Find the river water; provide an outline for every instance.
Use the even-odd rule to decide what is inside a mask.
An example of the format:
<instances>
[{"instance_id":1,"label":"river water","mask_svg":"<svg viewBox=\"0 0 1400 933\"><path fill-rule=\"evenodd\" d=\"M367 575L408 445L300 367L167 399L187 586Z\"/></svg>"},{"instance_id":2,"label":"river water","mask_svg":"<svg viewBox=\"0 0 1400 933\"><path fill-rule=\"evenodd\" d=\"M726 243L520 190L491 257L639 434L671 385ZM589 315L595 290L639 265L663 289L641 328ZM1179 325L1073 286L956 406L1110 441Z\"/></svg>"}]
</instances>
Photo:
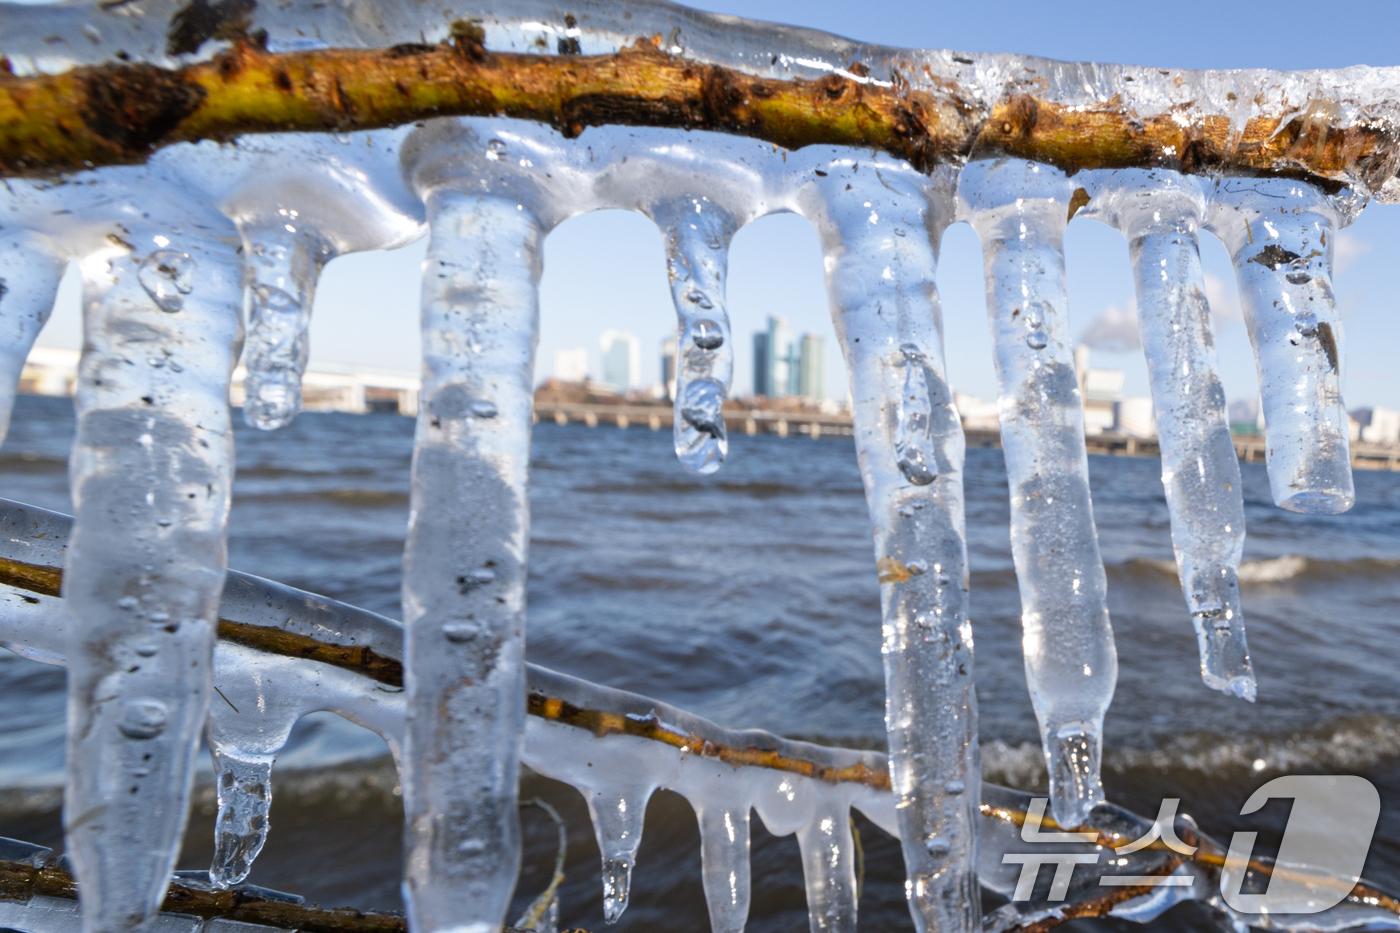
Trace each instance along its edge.
<instances>
[{"instance_id":1,"label":"river water","mask_svg":"<svg viewBox=\"0 0 1400 933\"><path fill-rule=\"evenodd\" d=\"M840 438L735 437L726 466L714 477L691 477L675 462L668 431L540 424L534 434L528 657L544 666L668 701L729 726L763 728L795 738L867 748L883 748L879 599L867 515L852 443ZM1162 797L1178 797L1209 834L1259 829L1261 845L1275 839L1289 813L1286 800L1243 818L1238 809L1253 789L1279 774L1361 774L1378 785L1384 805L1366 876L1391 890L1400 885L1400 700L1394 670L1400 647L1400 473L1357 473L1357 507L1336 518L1294 515L1272 507L1263 465L1243 464L1248 534L1242 598L1260 690L1255 706L1206 690L1198 679L1195 640L1175 576L1158 461L1146 458L1090 457L1094 501L1121 667L1118 690L1106 724L1105 782L1110 799L1151 816ZM306 414L277 434L237 427L238 471L230 529L230 566L397 617L413 421L391 415ZM383 741L327 713L304 720L277 766L271 837L249 881L305 895L324 906L398 909L401 807ZM1000 450L974 449L967 456L967 502L981 730L986 779L1029 789L1044 788L1036 728L1022 673L1018 598L1009 550L1006 478ZM59 807L63 752L64 673L0 652L0 833L61 848ZM683 799L663 791L653 798L623 930L707 931L696 820ZM22 396L0 459L0 496L70 513L65 461L74 423L69 400ZM550 800L569 822L568 873L561 897L565 925L602 927L597 854L581 796L563 785L530 775L521 793ZM796 841L769 836L755 819L753 932L807 928ZM909 929L898 844L857 816L865 857L861 926L869 930ZM525 810L526 858L516 902L523 907L548 880L556 833L537 810ZM180 867L207 868L212 850L213 796L206 765ZM1189 930L1201 917L1185 904L1152 926ZM1094 922L1085 929L1143 929L1120 921Z\"/></svg>"}]
</instances>

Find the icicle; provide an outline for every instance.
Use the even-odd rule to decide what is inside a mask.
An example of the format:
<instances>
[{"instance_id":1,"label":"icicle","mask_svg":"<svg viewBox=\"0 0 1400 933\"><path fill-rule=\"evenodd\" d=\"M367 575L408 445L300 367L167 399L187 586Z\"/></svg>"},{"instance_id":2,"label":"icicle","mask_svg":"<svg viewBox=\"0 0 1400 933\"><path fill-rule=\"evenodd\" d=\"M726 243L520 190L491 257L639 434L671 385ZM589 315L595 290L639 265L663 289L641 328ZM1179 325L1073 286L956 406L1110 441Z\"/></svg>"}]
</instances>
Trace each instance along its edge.
<instances>
[{"instance_id":1,"label":"icicle","mask_svg":"<svg viewBox=\"0 0 1400 933\"><path fill-rule=\"evenodd\" d=\"M750 810L748 806L707 805L702 803L695 806L701 836L703 885L709 912L712 933L743 933L750 907L751 883L749 855L750 847Z\"/></svg>"},{"instance_id":2,"label":"icicle","mask_svg":"<svg viewBox=\"0 0 1400 933\"><path fill-rule=\"evenodd\" d=\"M910 910L920 930L969 931L978 929L980 908L976 877L978 756L972 634L967 611L968 591L962 475L965 440L945 378L941 317L935 285L936 241L952 217L951 183L946 175L931 180L907 168L862 160L825 163L811 186L820 196L807 211L822 232L833 317L851 378L857 452L873 527L882 600L890 766L909 881Z\"/></svg>"},{"instance_id":3,"label":"icicle","mask_svg":"<svg viewBox=\"0 0 1400 933\"><path fill-rule=\"evenodd\" d=\"M194 765L209 699L211 657L226 562L225 529L234 458L226 390L241 336L239 309L241 271L233 244L128 224L111 244L81 261L85 284L85 342L76 397L78 420L70 470L76 514L63 590L73 620L69 634L68 778L64 815L68 846L83 893L84 924L88 933L132 932L156 913L179 851ZM199 226L209 229L216 221L202 217Z\"/></svg>"},{"instance_id":4,"label":"icicle","mask_svg":"<svg viewBox=\"0 0 1400 933\"><path fill-rule=\"evenodd\" d=\"M589 811L592 818L601 856L605 923L612 924L618 921L628 905L631 877L642 835L645 812L655 785L637 785L623 788L593 789L587 794Z\"/></svg>"},{"instance_id":5,"label":"icicle","mask_svg":"<svg viewBox=\"0 0 1400 933\"><path fill-rule=\"evenodd\" d=\"M1206 201L1199 180L1167 170L1115 172L1109 183L1112 188L1094 196L1128 240L1136 284L1139 328L1148 367L1162 462L1162 477L1172 524L1173 542L1179 574L1198 640L1202 681L1210 688L1254 701L1256 687L1246 640L1237 579L1245 534L1241 474L1229 429L1224 391L1217 374L1214 336L1199 257L1198 232Z\"/></svg>"},{"instance_id":6,"label":"icicle","mask_svg":"<svg viewBox=\"0 0 1400 933\"><path fill-rule=\"evenodd\" d=\"M258 653L239 645L220 645L214 676L215 696L211 699L207 731L216 779L218 807L215 829L215 853L209 873L212 884L223 889L244 882L267 838L272 795L271 770L278 753L284 747L297 720L312 707L297 691L274 685L266 664L260 664Z\"/></svg>"},{"instance_id":7,"label":"icicle","mask_svg":"<svg viewBox=\"0 0 1400 933\"><path fill-rule=\"evenodd\" d=\"M809 923L812 933L854 933L857 927L857 908L854 848L851 830L849 809L843 805L819 809L796 833L802 858L809 914Z\"/></svg>"},{"instance_id":8,"label":"icicle","mask_svg":"<svg viewBox=\"0 0 1400 933\"><path fill-rule=\"evenodd\" d=\"M1333 514L1348 510L1355 500L1349 453L1349 423L1341 395L1343 362L1341 325L1331 284L1332 250L1340 214L1325 195L1306 184L1285 179L1223 178L1212 195L1209 228L1221 238L1233 256L1243 306L1258 364L1262 408L1266 423L1268 472L1275 504L1294 512Z\"/></svg>"},{"instance_id":9,"label":"icicle","mask_svg":"<svg viewBox=\"0 0 1400 933\"><path fill-rule=\"evenodd\" d=\"M541 236L538 224L514 202L437 189L426 192L432 239L425 265L423 304L424 377L412 472L411 514L404 569L405 664L408 710L403 779L407 870L404 891L411 927L420 933L452 929L489 930L503 923L520 861L516 794L524 715L523 640L528 519L527 485Z\"/></svg>"},{"instance_id":10,"label":"icicle","mask_svg":"<svg viewBox=\"0 0 1400 933\"><path fill-rule=\"evenodd\" d=\"M59 283L65 270L67 257L55 243L45 236L24 230L0 230L0 443L5 439L21 374L30 350L52 311Z\"/></svg>"},{"instance_id":11,"label":"icicle","mask_svg":"<svg viewBox=\"0 0 1400 933\"><path fill-rule=\"evenodd\" d=\"M1026 677L1042 734L1055 817L1063 825L1079 825L1103 797L1100 776L1102 723L1116 683L1116 653L1106 605L1106 582L1091 508L1083 419L1068 330L1062 244L1072 186L1060 170L1016 159L971 162L962 172L959 190L962 215L976 228L983 245L990 319L998 381L1001 430L1011 498L1011 543L1022 602Z\"/></svg>"},{"instance_id":12,"label":"icicle","mask_svg":"<svg viewBox=\"0 0 1400 933\"><path fill-rule=\"evenodd\" d=\"M330 252L308 232L288 233L285 228L261 227L244 230L248 275L249 330L246 357L244 419L248 425L268 431L285 426L301 411L303 378L310 349L307 336L316 280Z\"/></svg>"},{"instance_id":13,"label":"icicle","mask_svg":"<svg viewBox=\"0 0 1400 933\"><path fill-rule=\"evenodd\" d=\"M663 203L649 212L663 228L667 253L669 278L679 321L675 391L674 444L677 457L686 469L701 475L717 472L727 455L728 443L722 408L732 379L733 353L725 297L728 247L737 224L727 211L703 197L687 197Z\"/></svg>"}]
</instances>

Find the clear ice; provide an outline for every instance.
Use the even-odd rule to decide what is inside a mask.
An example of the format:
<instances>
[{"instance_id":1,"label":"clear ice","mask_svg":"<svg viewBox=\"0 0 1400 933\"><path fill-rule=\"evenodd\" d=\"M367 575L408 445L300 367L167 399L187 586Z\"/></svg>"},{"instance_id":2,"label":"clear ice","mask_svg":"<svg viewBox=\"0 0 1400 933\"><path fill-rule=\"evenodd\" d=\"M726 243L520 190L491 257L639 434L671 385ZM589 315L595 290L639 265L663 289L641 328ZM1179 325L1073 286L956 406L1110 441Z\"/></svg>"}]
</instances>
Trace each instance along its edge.
<instances>
[{"instance_id":1,"label":"clear ice","mask_svg":"<svg viewBox=\"0 0 1400 933\"><path fill-rule=\"evenodd\" d=\"M413 462L409 532L404 561L405 670L408 716L404 745L405 901L414 931L485 931L501 927L521 861L516 799L524 713L524 594L529 525L527 485L542 234L536 221L513 202L459 191L435 176L437 150L429 148L419 156L417 180L428 207L431 241L425 264L423 303L424 375Z\"/></svg>"},{"instance_id":2,"label":"clear ice","mask_svg":"<svg viewBox=\"0 0 1400 933\"><path fill-rule=\"evenodd\" d=\"M669 278L679 323L676 372L674 444L678 459L688 470L701 475L718 471L728 451L728 440L722 408L728 394L733 368L733 351L725 299L728 245L738 225L729 213L705 197L683 197L653 208L651 214L664 231Z\"/></svg>"},{"instance_id":3,"label":"clear ice","mask_svg":"<svg viewBox=\"0 0 1400 933\"><path fill-rule=\"evenodd\" d=\"M1011 498L1011 545L1021 596L1026 677L1044 741L1055 820L1066 826L1080 825L1103 796L1100 774L1103 720L1116 685L1117 659L1106 603L1106 582L1091 506L1082 408L1067 320L1063 243L1073 185L1060 170L1017 159L971 161L959 180L960 215L972 224L983 243L987 299L998 382L1000 423Z\"/></svg>"},{"instance_id":4,"label":"clear ice","mask_svg":"<svg viewBox=\"0 0 1400 933\"><path fill-rule=\"evenodd\" d=\"M1198 643L1202 680L1210 688L1253 701L1257 690L1245 636L1238 581L1245 534L1241 473L1228 422L1225 395L1217 373L1214 335L1199 256L1198 233L1206 208L1206 187L1199 179L1163 169L1112 171L1096 181L1090 207L1122 231L1128 242L1137 294L1138 324L1148 369L1176 562Z\"/></svg>"},{"instance_id":5,"label":"clear ice","mask_svg":"<svg viewBox=\"0 0 1400 933\"><path fill-rule=\"evenodd\" d=\"M919 930L972 930L979 926L980 902L975 871L977 798L961 790L980 781L962 484L965 439L945 376L941 313L935 286L936 245L953 212L951 173L930 177L884 160L840 158L823 162L803 200L806 213L821 230L833 320L851 377L856 448L872 523L883 618L883 655L887 689L886 719L892 784L896 795L912 915ZM804 837L808 848L818 845L817 837ZM844 904L831 908L844 917Z\"/></svg>"},{"instance_id":6,"label":"clear ice","mask_svg":"<svg viewBox=\"0 0 1400 933\"><path fill-rule=\"evenodd\" d=\"M1208 685L1248 698L1254 690L1235 576L1244 532L1238 469L1224 428L1195 237L1204 222L1233 252L1258 363L1274 501L1294 511L1339 512L1352 505L1340 322L1330 280L1334 237L1366 200L1400 201L1400 183L1380 161L1334 171L1335 194L1289 179L1102 170L1075 174L1006 156L918 153L919 166L866 150L816 146L790 152L758 140L656 127L590 128L576 141L533 122L445 118L376 131L251 136L158 148L145 163L34 180L16 166L0 198L0 431L21 369L70 257L85 277L85 335L72 474L77 515L64 601L4 599L5 643L44 661L71 660L68 840L82 886L87 933L131 933L150 920L173 865L204 711L220 784L214 883L238 885L267 837L272 765L292 723L310 709L333 709L382 733L404 770L408 907L415 932L499 928L515 878L517 760L589 791L610 863L610 915L620 914L639 827L616 829L621 801L638 820L651 787L684 793L701 818L705 890L715 931L741 931L748 911L748 814L801 839L815 930L855 925L848 814L853 805L904 840L912 914L919 929L966 933L979 929L979 883L1006 894L1004 821L977 817L979 772L962 493L963 438L949 395L934 275L938 237L953 218L970 220L984 241L1029 685L1049 759L1054 812L1062 824L1099 819L1101 728L1117 668L1086 476L1081 405L1069 351L1061 237L1081 185L1093 192L1086 207L1129 237L1157 416L1175 553ZM680 328L674 448L686 469L712 473L728 449L722 412L734 365L724 294L728 241L745 222L789 210L813 221L825 250L830 304L850 373L857 452L870 511L880 585L892 796L869 784L733 763L706 747L779 749L823 768L883 768L877 757L728 731L664 705L523 665L531 370L541 237L567 217L607 207L645 212L662 230ZM432 245L424 272L424 369L403 595L406 626L235 574L223 586L224 614L248 624L346 640L404 662L405 696L345 669L213 642L224 563L223 531L232 463L226 392L248 314L246 421L270 429L295 416L308 352L306 330L318 269L336 255L407 244L431 227ZM1314 169L1335 131L1395 110L1395 70L1195 72L885 48L642 0L589 2L582 27L540 0L478 3L437 18L399 0L361 7L290 2L252 7L246 26L271 53L447 42L456 17L479 22L491 50L594 55L664 36L664 53L775 78L829 81L831 93L879 87L960 88L958 105L986 119L1026 89L1069 112L1102 105L1189 129L1227 115L1230 148L1243 145L1253 118L1279 118L1280 171ZM0 52L16 80L87 64L184 65L223 51L223 37L177 55L164 34L180 0L140 3L0 6ZM693 748L524 716L528 689L613 713ZM1170 906L1161 897L1124 909L1137 920ZM1053 908L1034 902L1011 912L1023 920ZM1025 802L983 785L982 801Z\"/></svg>"},{"instance_id":7,"label":"clear ice","mask_svg":"<svg viewBox=\"0 0 1400 933\"><path fill-rule=\"evenodd\" d=\"M105 247L83 256L85 341L75 397L78 418L69 472L76 514L64 580L69 623L68 779L64 815L68 846L82 890L86 933L116 933L141 927L159 908L182 839L194 762L211 692L210 667L226 563L225 530L233 465L228 383L241 340L241 271L233 225L214 214L167 202L158 205L148 188L161 180L140 178L148 184L109 184L102 209L113 232ZM148 210L165 222L145 220Z\"/></svg>"},{"instance_id":8,"label":"clear ice","mask_svg":"<svg viewBox=\"0 0 1400 933\"><path fill-rule=\"evenodd\" d=\"M1258 366L1261 404L1266 424L1266 458L1273 499L1279 507L1302 513L1333 514L1349 510L1355 499L1349 452L1349 424L1341 393L1343 373L1342 328L1331 281L1333 243L1342 218L1332 199L1307 184L1283 179L1224 179L1220 180L1212 197L1209 228L1221 238L1233 257L1242 303Z\"/></svg>"},{"instance_id":9,"label":"clear ice","mask_svg":"<svg viewBox=\"0 0 1400 933\"><path fill-rule=\"evenodd\" d=\"M16 393L25 361L53 308L58 287L67 265L67 253L49 237L28 230L0 228L0 442L6 436Z\"/></svg>"}]
</instances>

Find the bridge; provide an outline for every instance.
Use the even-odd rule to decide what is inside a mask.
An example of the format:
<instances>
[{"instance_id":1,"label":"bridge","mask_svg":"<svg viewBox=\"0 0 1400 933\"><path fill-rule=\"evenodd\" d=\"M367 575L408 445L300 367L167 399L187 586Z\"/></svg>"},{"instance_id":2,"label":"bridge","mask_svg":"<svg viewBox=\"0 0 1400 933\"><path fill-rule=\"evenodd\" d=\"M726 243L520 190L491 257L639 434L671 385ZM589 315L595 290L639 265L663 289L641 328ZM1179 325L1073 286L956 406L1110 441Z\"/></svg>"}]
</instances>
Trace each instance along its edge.
<instances>
[{"instance_id":1,"label":"bridge","mask_svg":"<svg viewBox=\"0 0 1400 933\"><path fill-rule=\"evenodd\" d=\"M852 419L849 413L826 414L815 412L726 407L723 414L729 432L749 435L772 434L782 437L804 437L813 439L853 436ZM673 418L671 405L565 403L536 401L534 418L536 422L551 421L557 424L581 423L593 428L601 424L620 428L639 427L658 430L671 425ZM1159 445L1155 437L1146 438L1116 433L1099 433L1085 436L1089 454L1160 457ZM1394 471L1400 468L1400 447L1352 441L1350 451L1353 468ZM1233 440L1237 456L1244 462L1264 462L1267 446L1265 438L1259 435L1234 435ZM968 447L999 448L1002 440L998 431L979 428L965 429Z\"/></svg>"}]
</instances>

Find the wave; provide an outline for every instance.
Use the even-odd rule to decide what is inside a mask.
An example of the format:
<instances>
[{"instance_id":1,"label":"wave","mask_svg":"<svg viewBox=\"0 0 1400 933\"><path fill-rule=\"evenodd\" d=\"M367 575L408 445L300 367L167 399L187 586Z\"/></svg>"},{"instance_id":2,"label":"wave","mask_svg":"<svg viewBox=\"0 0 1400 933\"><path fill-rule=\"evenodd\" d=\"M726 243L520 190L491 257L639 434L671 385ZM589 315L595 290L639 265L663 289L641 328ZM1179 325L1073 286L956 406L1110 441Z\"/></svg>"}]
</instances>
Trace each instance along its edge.
<instances>
[{"instance_id":1,"label":"wave","mask_svg":"<svg viewBox=\"0 0 1400 933\"><path fill-rule=\"evenodd\" d=\"M1400 759L1400 720L1375 716L1343 719L1318 728L1281 735L1227 736L1204 731L1177 735L1151 748L1136 748L1105 742L1103 771L1125 777L1146 772L1172 776L1184 782L1205 779L1237 779L1246 775L1264 777L1302 773L1360 773ZM1040 743L1027 741L1015 744L993 739L982 741L983 779L1026 791L1044 791L1047 786L1047 774Z\"/></svg>"},{"instance_id":2,"label":"wave","mask_svg":"<svg viewBox=\"0 0 1400 933\"><path fill-rule=\"evenodd\" d=\"M1263 586L1295 581L1332 581L1341 578L1372 578L1393 577L1400 569L1400 559L1366 557L1347 560L1329 560L1290 554L1268 559L1242 562L1239 572L1239 582L1245 586ZM1175 561L1145 558L1133 558L1115 568L1130 574L1148 574L1173 580L1178 576Z\"/></svg>"},{"instance_id":3,"label":"wave","mask_svg":"<svg viewBox=\"0 0 1400 933\"><path fill-rule=\"evenodd\" d=\"M1252 781L1287 774L1330 773L1361 773L1400 760L1400 720L1378 716L1342 719L1314 730L1283 735L1227 736L1205 731L1178 735L1152 748L1133 748L1106 742L1103 772L1129 781L1146 774L1188 786L1204 781L1235 784L1246 778ZM273 772L277 799L303 807L327 806L352 810L375 801L392 802L402 794L392 760L387 753L358 756L318 767L312 760L282 763ZM1046 792L1047 775L1040 743L984 738L980 744L984 781L1031 792ZM10 818L58 811L62 803L62 785L56 781L0 789L0 816ZM200 768L193 797L194 807L212 812L217 797L211 769ZM880 742L848 741L835 744L881 748ZM807 736L803 740L822 739L827 737Z\"/></svg>"}]
</instances>

